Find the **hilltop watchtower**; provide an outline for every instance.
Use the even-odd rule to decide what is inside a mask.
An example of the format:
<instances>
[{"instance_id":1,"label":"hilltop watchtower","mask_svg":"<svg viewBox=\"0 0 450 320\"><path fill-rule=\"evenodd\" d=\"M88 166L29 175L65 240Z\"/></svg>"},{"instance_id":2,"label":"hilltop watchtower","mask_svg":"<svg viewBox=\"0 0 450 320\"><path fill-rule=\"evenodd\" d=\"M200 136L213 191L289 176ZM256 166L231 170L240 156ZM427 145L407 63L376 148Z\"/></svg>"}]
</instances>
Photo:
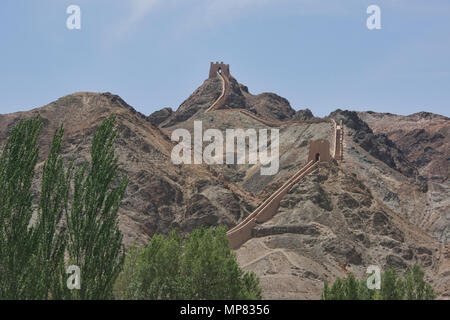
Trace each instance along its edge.
<instances>
[{"instance_id":1,"label":"hilltop watchtower","mask_svg":"<svg viewBox=\"0 0 450 320\"><path fill-rule=\"evenodd\" d=\"M211 62L210 67L210 69L209 78L213 78L217 76L217 72L218 72L227 77L231 76L230 75L230 69L229 64L225 64L222 62L217 62L215 63Z\"/></svg>"}]
</instances>

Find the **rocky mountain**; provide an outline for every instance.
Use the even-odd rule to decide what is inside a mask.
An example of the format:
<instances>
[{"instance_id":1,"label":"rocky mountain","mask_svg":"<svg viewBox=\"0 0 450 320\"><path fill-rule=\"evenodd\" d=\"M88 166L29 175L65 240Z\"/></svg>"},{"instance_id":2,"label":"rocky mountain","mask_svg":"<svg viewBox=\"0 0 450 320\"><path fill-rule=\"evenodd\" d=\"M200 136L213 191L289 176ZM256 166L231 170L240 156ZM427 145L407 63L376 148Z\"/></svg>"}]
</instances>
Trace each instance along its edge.
<instances>
[{"instance_id":1,"label":"rocky mountain","mask_svg":"<svg viewBox=\"0 0 450 320\"><path fill-rule=\"evenodd\" d=\"M264 93L257 95L252 95L246 86L238 83L231 75L229 78L231 90L225 101L225 108L230 109L244 109L250 111L259 116L266 119L283 121L293 119L296 113L287 100L273 93ZM167 108L151 114L148 118L150 122L164 128L172 127L189 119L198 114L204 113L221 94L222 86L220 78L216 78L208 79L197 89L193 93L188 99L183 102L176 112L169 111ZM305 118L309 119L313 117L309 109L299 113L299 117ZM158 119L156 123L154 119Z\"/></svg>"},{"instance_id":2,"label":"rocky mountain","mask_svg":"<svg viewBox=\"0 0 450 320\"><path fill-rule=\"evenodd\" d=\"M126 196L119 213L125 248L135 241L143 246L156 233L167 233L175 227L186 233L199 226L225 225L231 228L241 221L308 161L308 140L326 139L333 145L333 126L329 120L343 121L345 129L344 146L344 161L325 164L299 182L283 199L276 216L253 229L252 238L236 250L239 263L245 269L254 271L260 276L264 298L297 299L319 299L323 283L353 272L362 278L368 265L378 265L383 268L394 266L403 272L414 263L419 263L441 298L450 298L450 218L448 170L449 157L450 121L447 117L424 113L407 116L337 110L322 121L308 121L316 118L309 109L295 111L287 100L272 93L251 94L246 87L229 75L229 92L219 110L205 112L222 95L223 83L219 76L208 79L175 111L168 107L147 116L136 111L118 96L110 93L75 93L31 111L0 115L0 150L14 124L20 119L41 115L44 126L40 140L41 152L34 188L37 193L41 168L55 128L62 123L66 126L62 152L67 162L73 160L79 164L89 159L89 147L96 126L111 113L116 113L119 133L117 152L121 169L131 179ZM171 153L175 143L169 138L174 129L183 128L193 133L194 121L202 121L203 130L217 129L223 132L229 128L279 129L279 169L276 175L261 175L261 164L174 164L171 160ZM260 118L270 120L275 124L269 125L239 112L224 112L244 109Z\"/></svg>"},{"instance_id":3,"label":"rocky mountain","mask_svg":"<svg viewBox=\"0 0 450 320\"><path fill-rule=\"evenodd\" d=\"M365 112L359 112L358 114L361 119L368 124L375 134L383 134L393 142L402 152L405 156L415 167L421 175L439 181L444 181L448 179L450 171L450 151L449 147L450 141L450 136L448 123L450 119L444 116L425 112L416 113L408 116L403 116L383 113Z\"/></svg>"}]
</instances>

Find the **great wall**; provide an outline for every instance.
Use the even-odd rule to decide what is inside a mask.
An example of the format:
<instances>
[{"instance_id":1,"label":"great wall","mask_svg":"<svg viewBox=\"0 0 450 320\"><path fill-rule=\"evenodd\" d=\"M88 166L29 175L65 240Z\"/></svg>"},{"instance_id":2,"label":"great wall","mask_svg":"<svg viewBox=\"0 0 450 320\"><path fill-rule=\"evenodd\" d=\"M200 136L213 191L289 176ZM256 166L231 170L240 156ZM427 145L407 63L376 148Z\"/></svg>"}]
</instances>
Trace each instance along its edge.
<instances>
[{"instance_id":1,"label":"great wall","mask_svg":"<svg viewBox=\"0 0 450 320\"><path fill-rule=\"evenodd\" d=\"M303 177L316 170L321 163L334 161L337 162L343 160L343 147L344 129L342 121L338 124L332 119L325 118L321 119L306 120L274 121L260 118L255 114L247 110L241 109L222 109L230 92L230 69L229 65L222 63L215 63L211 62L209 78L219 77L222 81L222 91L219 97L205 112L239 112L264 124L270 126L278 126L294 124L309 124L326 122L330 122L333 126L334 137L333 142L333 146L330 154L330 144L328 140L313 140L309 141L309 152L307 164L290 177L286 182L242 221L227 232L230 247L235 250L247 241L252 238L252 232L255 226L271 219L277 212L281 201L294 185L296 185Z\"/></svg>"}]
</instances>

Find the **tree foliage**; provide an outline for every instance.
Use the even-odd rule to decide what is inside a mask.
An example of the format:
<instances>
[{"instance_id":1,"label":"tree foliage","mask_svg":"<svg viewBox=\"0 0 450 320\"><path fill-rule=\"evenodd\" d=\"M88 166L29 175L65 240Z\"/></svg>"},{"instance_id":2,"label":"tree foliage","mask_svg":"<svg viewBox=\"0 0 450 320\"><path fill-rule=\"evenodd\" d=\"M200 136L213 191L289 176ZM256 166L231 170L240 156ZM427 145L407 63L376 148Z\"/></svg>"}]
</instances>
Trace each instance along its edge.
<instances>
[{"instance_id":1,"label":"tree foliage","mask_svg":"<svg viewBox=\"0 0 450 320\"><path fill-rule=\"evenodd\" d=\"M366 280L357 281L351 273L346 279L337 278L331 287L325 282L322 294L322 300L431 300L436 298L436 294L430 284L425 281L424 276L424 272L416 263L412 268L407 271L404 277L400 277L394 268L386 270L381 277L381 290L371 290L367 288Z\"/></svg>"},{"instance_id":2,"label":"tree foliage","mask_svg":"<svg viewBox=\"0 0 450 320\"><path fill-rule=\"evenodd\" d=\"M84 299L108 299L113 298L112 291L113 285L122 267L124 255L121 251L122 235L118 226L118 212L120 203L124 196L128 182L127 178L118 179L118 160L114 153L114 143L118 133L115 128L115 116L113 115L103 121L96 131L94 137L91 150L91 166L88 173L86 164L75 171L73 199L70 214L67 219L68 233L68 253L70 263L79 266L82 272L82 285L80 291L73 291L73 297Z\"/></svg>"},{"instance_id":3,"label":"tree foliage","mask_svg":"<svg viewBox=\"0 0 450 320\"><path fill-rule=\"evenodd\" d=\"M235 255L229 247L225 227L215 228L201 228L194 230L184 241L175 230L166 237L162 235L155 235L147 247L139 249L134 246L127 254L124 269L116 282L115 291L116 298L124 299L261 299L261 290L259 286L259 280L254 273L245 273L238 266Z\"/></svg>"},{"instance_id":4,"label":"tree foliage","mask_svg":"<svg viewBox=\"0 0 450 320\"><path fill-rule=\"evenodd\" d=\"M29 275L31 271L30 261L37 248L36 236L28 226L32 215L32 195L31 188L35 167L37 163L39 152L37 141L42 125L39 119L20 120L12 130L0 157L0 281L0 299L32 299L33 290Z\"/></svg>"},{"instance_id":5,"label":"tree foliage","mask_svg":"<svg viewBox=\"0 0 450 320\"><path fill-rule=\"evenodd\" d=\"M405 299L410 300L431 300L436 298L436 295L431 285L424 280L424 271L416 264L405 276L404 281Z\"/></svg>"},{"instance_id":6,"label":"tree foliage","mask_svg":"<svg viewBox=\"0 0 450 320\"><path fill-rule=\"evenodd\" d=\"M127 183L126 178L118 181L118 170L117 159L114 155L114 141L117 134L114 128L115 118L113 114L101 124L94 135L91 153L91 170L87 172L87 165L74 170L73 162L65 169L60 153L64 130L62 126L55 131L49 153L43 165L39 202L34 203L31 189L39 154L38 139L42 125L39 117L19 121L11 131L0 157L0 241L0 299L59 299L68 298L99 299L112 297L112 287L122 265L123 255L120 251L121 235L117 223L117 211L124 194ZM65 267L67 263L79 265L82 273L82 290L69 292L66 285ZM72 181L74 186L72 197L70 194Z\"/></svg>"},{"instance_id":7,"label":"tree foliage","mask_svg":"<svg viewBox=\"0 0 450 320\"><path fill-rule=\"evenodd\" d=\"M36 223L33 229L33 233L38 245L33 255L33 260L31 265L36 267L32 274L37 276L34 281L35 292L32 296L36 299L47 299L51 296L54 299L60 299L64 297L65 283L64 279L65 277L64 258L67 241L66 230L65 226L62 222L64 215L68 215L68 204L70 188L70 182L72 171L72 163L66 171L63 165L63 160L60 154L63 135L64 131L62 126L55 131L53 140L48 157L44 164L43 169L41 185L41 190Z\"/></svg>"}]
</instances>

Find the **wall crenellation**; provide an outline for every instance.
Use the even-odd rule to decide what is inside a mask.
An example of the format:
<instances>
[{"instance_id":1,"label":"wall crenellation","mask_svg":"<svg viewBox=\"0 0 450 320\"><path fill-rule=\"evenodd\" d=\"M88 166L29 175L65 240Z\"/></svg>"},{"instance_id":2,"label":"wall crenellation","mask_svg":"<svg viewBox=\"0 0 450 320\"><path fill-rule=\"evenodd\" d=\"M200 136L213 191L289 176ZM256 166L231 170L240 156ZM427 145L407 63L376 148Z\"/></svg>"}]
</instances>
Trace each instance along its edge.
<instances>
[{"instance_id":1,"label":"wall crenellation","mask_svg":"<svg viewBox=\"0 0 450 320\"><path fill-rule=\"evenodd\" d=\"M209 78L213 78L217 76L217 72L219 72L223 75L227 77L231 76L230 75L230 68L229 64L224 64L223 60L222 62L214 62L216 63L211 62L210 67L210 69Z\"/></svg>"}]
</instances>

